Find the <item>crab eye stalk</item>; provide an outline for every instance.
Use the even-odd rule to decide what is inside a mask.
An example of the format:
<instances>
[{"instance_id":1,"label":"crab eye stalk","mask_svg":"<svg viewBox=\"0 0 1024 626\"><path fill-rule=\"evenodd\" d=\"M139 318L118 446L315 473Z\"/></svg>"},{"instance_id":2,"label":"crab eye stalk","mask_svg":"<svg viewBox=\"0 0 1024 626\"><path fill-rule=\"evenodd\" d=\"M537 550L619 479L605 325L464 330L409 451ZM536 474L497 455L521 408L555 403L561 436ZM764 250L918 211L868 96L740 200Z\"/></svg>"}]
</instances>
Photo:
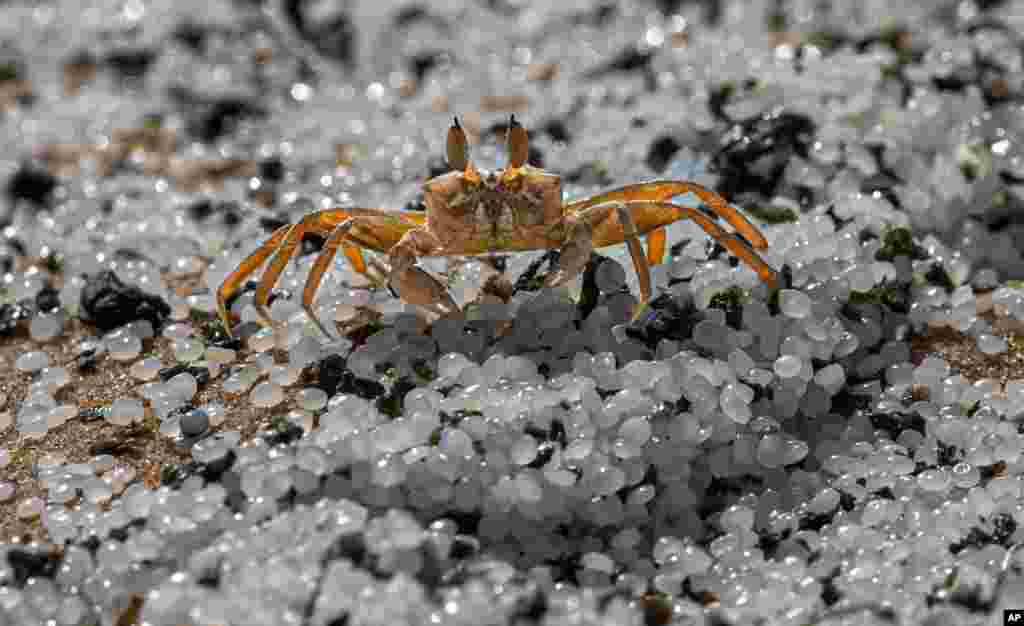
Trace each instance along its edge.
<instances>
[{"instance_id":1,"label":"crab eye stalk","mask_svg":"<svg viewBox=\"0 0 1024 626\"><path fill-rule=\"evenodd\" d=\"M469 152L467 139L464 131L460 125L457 117L454 117L452 125L448 132L446 149L447 155L447 159L450 169L458 171L463 171L467 169L469 164L469 160L468 156Z\"/></svg>"},{"instance_id":2,"label":"crab eye stalk","mask_svg":"<svg viewBox=\"0 0 1024 626\"><path fill-rule=\"evenodd\" d=\"M528 134L525 128L518 122L513 114L510 118L506 139L506 147L509 158L508 167L511 169L518 169L525 165L528 158Z\"/></svg>"}]
</instances>

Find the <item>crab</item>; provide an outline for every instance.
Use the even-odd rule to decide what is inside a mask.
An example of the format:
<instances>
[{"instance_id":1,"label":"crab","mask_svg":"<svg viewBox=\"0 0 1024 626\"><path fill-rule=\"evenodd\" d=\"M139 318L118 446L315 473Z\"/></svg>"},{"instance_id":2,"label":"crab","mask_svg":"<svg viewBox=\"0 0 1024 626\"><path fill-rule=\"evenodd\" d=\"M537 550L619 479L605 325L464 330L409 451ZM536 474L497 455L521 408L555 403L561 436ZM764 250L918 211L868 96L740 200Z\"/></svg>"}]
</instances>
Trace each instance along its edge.
<instances>
[{"instance_id":1,"label":"crab","mask_svg":"<svg viewBox=\"0 0 1024 626\"><path fill-rule=\"evenodd\" d=\"M356 272L373 278L362 248L387 255L386 282L400 299L440 316L458 314L460 309L442 282L416 264L422 256L486 256L494 253L560 249L557 268L544 281L549 289L566 283L582 273L594 249L626 243L638 278L640 293L638 313L651 298L650 266L664 261L667 224L690 218L723 247L747 264L772 289L777 283L777 274L756 251L768 247L764 234L715 192L692 182L663 180L634 184L563 204L560 178L556 174L528 165L528 133L512 114L506 135L507 163L503 170L483 171L470 162L467 138L456 116L448 132L446 148L450 171L426 181L422 186L426 211L347 207L310 212L301 221L280 227L225 278L217 293L218 313L229 335L232 331L226 301L270 258L270 263L257 284L254 305L261 321L273 326L267 307L271 291L305 236L317 234L326 240L309 273L302 296L303 309L324 334L331 337L312 309L318 288L340 248ZM706 210L670 203L670 198L691 192L706 205ZM715 219L723 218L736 232L725 231ZM646 235L646 252L639 237Z\"/></svg>"}]
</instances>

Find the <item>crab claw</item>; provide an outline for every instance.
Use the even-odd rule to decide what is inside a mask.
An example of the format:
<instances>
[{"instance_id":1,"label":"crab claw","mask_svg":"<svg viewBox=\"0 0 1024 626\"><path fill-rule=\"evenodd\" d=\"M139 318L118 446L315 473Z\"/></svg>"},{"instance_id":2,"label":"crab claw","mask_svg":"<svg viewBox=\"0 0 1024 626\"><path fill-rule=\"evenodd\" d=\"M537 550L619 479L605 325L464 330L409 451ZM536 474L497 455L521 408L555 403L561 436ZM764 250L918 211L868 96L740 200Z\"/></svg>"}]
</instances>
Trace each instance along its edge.
<instances>
[{"instance_id":1,"label":"crab claw","mask_svg":"<svg viewBox=\"0 0 1024 626\"><path fill-rule=\"evenodd\" d=\"M408 303L422 307L443 317L459 311L458 307L444 285L424 270L415 266L411 266L391 272L390 283L401 299Z\"/></svg>"},{"instance_id":2,"label":"crab claw","mask_svg":"<svg viewBox=\"0 0 1024 626\"><path fill-rule=\"evenodd\" d=\"M555 272L549 274L544 283L546 287L551 288L559 286L573 279L583 271L593 252L592 229L585 223L577 220L572 226L571 238L561 248L558 266Z\"/></svg>"}]
</instances>

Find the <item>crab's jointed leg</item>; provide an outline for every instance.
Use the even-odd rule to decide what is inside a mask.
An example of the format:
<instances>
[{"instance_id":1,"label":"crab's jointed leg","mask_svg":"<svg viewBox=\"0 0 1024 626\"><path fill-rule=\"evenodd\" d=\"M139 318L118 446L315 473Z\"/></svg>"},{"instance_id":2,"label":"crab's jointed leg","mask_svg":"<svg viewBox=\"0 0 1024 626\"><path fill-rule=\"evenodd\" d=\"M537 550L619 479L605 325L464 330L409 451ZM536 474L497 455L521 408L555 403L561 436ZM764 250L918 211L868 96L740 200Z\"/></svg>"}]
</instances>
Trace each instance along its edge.
<instances>
[{"instance_id":1,"label":"crab's jointed leg","mask_svg":"<svg viewBox=\"0 0 1024 626\"><path fill-rule=\"evenodd\" d=\"M266 241L241 262L238 268L229 274L217 292L218 313L230 337L231 333L230 317L227 307L227 301L264 262L273 255L269 267L260 279L255 297L255 306L264 323L271 324L267 306L271 290L301 241L309 233L328 238L340 224L353 217L366 219L367 228L361 228L339 239L338 243L356 271L366 274L368 269L360 248L365 248L383 253L388 251L409 231L421 224L424 218L423 213L403 211L391 211L354 207L321 211L307 215L298 223L281 227Z\"/></svg>"},{"instance_id":2,"label":"crab's jointed leg","mask_svg":"<svg viewBox=\"0 0 1024 626\"><path fill-rule=\"evenodd\" d=\"M618 243L626 241L639 280L642 306L651 296L651 282L648 260L645 254L627 203L619 201L610 201L589 207L578 213L567 214L562 221L566 234L566 238L562 248L557 270L549 276L545 283L547 287L556 287L574 278L582 272L588 261L594 248L594 233L601 229L613 228L621 233Z\"/></svg>"},{"instance_id":3,"label":"crab's jointed leg","mask_svg":"<svg viewBox=\"0 0 1024 626\"><path fill-rule=\"evenodd\" d=\"M307 315L317 326L324 335L330 337L331 335L321 322L313 309L313 303L316 292L323 278L336 254L338 247L346 247L351 246L344 239L355 224L355 218L349 218L337 226L326 240L322 249L308 275L303 291L302 304ZM361 270L353 264L354 270L365 272L365 264Z\"/></svg>"},{"instance_id":4,"label":"crab's jointed leg","mask_svg":"<svg viewBox=\"0 0 1024 626\"><path fill-rule=\"evenodd\" d=\"M762 234L744 215L733 208L719 194L693 182L664 180L629 185L574 202L566 206L566 213L579 212L593 206L615 200L626 202L638 202L643 201L664 203L674 197L691 192L707 205L710 212L724 219L757 250L767 248L767 242ZM652 265L663 261L665 250L665 235L664 226L676 220L669 219L649 230L641 226L640 233L647 233L648 241L648 259Z\"/></svg>"},{"instance_id":5,"label":"crab's jointed leg","mask_svg":"<svg viewBox=\"0 0 1024 626\"><path fill-rule=\"evenodd\" d=\"M679 220L690 219L697 223L705 232L757 273L760 279L774 289L777 284L777 273L756 252L755 247L765 247L766 243L760 233L755 230L758 236L749 244L747 235L727 232L703 211L690 207L664 202L633 201L624 203L636 227L638 234L642 235ZM618 223L605 221L595 225L593 236L593 244L595 248L618 244L629 240ZM726 219L735 226L735 222L726 215ZM757 245L763 242L765 246ZM733 210L736 215L741 215Z\"/></svg>"},{"instance_id":6,"label":"crab's jointed leg","mask_svg":"<svg viewBox=\"0 0 1024 626\"><path fill-rule=\"evenodd\" d=\"M415 265L417 257L445 254L441 242L425 227L419 227L407 232L402 238L389 252L390 275L389 280L391 286L402 300L408 303L422 307L433 313L443 316L458 312L459 308L445 286L423 269Z\"/></svg>"}]
</instances>

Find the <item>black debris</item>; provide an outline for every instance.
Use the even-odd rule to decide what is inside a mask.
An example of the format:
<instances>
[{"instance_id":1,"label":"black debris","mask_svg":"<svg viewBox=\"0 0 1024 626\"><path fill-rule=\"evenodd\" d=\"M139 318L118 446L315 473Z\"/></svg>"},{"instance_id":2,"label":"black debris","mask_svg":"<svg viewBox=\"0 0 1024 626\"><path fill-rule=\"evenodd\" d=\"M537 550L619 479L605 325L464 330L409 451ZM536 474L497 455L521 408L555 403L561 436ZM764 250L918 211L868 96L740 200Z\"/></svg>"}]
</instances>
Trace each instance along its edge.
<instances>
[{"instance_id":1,"label":"black debris","mask_svg":"<svg viewBox=\"0 0 1024 626\"><path fill-rule=\"evenodd\" d=\"M341 393L352 394L367 400L373 400L385 394L387 390L383 385L375 381L358 378L347 367L347 361L343 356L336 354L330 354L316 363L317 382L313 385L321 389L331 397Z\"/></svg>"},{"instance_id":2,"label":"black debris","mask_svg":"<svg viewBox=\"0 0 1024 626\"><path fill-rule=\"evenodd\" d=\"M80 303L83 318L106 332L137 320L146 320L151 323L155 331L159 332L171 311L170 306L159 296L146 293L137 287L124 284L113 271L106 270L86 276L86 283L81 292Z\"/></svg>"},{"instance_id":3,"label":"black debris","mask_svg":"<svg viewBox=\"0 0 1024 626\"><path fill-rule=\"evenodd\" d=\"M7 560L12 572L14 586L22 589L30 578L40 578L53 579L61 562L61 558L54 552L16 548L12 548L7 553Z\"/></svg>"},{"instance_id":4,"label":"black debris","mask_svg":"<svg viewBox=\"0 0 1024 626\"><path fill-rule=\"evenodd\" d=\"M23 201L36 208L47 207L52 199L53 193L57 186L57 179L44 169L25 161L7 182L6 193L13 204Z\"/></svg>"},{"instance_id":5,"label":"black debris","mask_svg":"<svg viewBox=\"0 0 1024 626\"><path fill-rule=\"evenodd\" d=\"M648 167L653 171L657 173L663 172L667 167L673 157L683 146L678 140L671 136L667 135L662 135L654 140L649 149L645 161Z\"/></svg>"}]
</instances>

